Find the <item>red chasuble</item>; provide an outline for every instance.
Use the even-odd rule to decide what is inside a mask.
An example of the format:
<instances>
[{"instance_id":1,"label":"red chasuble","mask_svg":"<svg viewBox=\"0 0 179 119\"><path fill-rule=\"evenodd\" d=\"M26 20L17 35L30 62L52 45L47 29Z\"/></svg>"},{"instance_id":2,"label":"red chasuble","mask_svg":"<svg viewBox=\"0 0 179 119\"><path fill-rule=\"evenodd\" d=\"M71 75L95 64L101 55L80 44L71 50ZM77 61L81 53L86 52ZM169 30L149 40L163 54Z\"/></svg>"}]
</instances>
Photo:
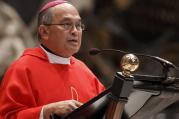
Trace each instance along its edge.
<instances>
[{"instance_id":1,"label":"red chasuble","mask_svg":"<svg viewBox=\"0 0 179 119\"><path fill-rule=\"evenodd\" d=\"M89 100L97 95L104 90L103 86L97 79L93 73L89 70L85 64L73 57L71 57L70 62L72 64L53 64L49 63L47 56L41 48L36 48L32 49L27 49L21 57L14 63L10 67L6 73L2 82L1 81L0 94L0 119L39 119L40 114L42 106L49 103L72 99L77 100L83 103L87 102Z\"/></svg>"}]
</instances>

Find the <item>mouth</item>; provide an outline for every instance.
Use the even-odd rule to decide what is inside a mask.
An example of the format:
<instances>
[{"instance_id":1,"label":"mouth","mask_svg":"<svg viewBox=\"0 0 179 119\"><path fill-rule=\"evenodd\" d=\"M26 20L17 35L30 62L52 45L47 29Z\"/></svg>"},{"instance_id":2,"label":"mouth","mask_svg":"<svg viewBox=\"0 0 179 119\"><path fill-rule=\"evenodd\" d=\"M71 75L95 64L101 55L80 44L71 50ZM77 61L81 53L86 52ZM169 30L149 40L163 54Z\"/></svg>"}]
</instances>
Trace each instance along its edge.
<instances>
[{"instance_id":1,"label":"mouth","mask_svg":"<svg viewBox=\"0 0 179 119\"><path fill-rule=\"evenodd\" d=\"M71 39L67 41L75 45L78 45L78 40L76 39Z\"/></svg>"}]
</instances>

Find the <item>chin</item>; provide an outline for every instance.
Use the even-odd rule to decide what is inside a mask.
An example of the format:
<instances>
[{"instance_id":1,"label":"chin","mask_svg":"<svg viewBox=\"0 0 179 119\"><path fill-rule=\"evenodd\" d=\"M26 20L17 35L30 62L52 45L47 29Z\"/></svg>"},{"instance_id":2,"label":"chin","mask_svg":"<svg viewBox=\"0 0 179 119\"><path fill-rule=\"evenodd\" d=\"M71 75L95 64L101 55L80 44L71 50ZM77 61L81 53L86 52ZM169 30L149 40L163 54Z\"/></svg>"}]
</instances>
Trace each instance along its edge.
<instances>
[{"instance_id":1,"label":"chin","mask_svg":"<svg viewBox=\"0 0 179 119\"><path fill-rule=\"evenodd\" d=\"M78 52L80 48L78 47L73 47L71 50L75 52Z\"/></svg>"},{"instance_id":2,"label":"chin","mask_svg":"<svg viewBox=\"0 0 179 119\"><path fill-rule=\"evenodd\" d=\"M77 52L78 54L79 49L73 49L72 51L72 55L76 54Z\"/></svg>"},{"instance_id":3,"label":"chin","mask_svg":"<svg viewBox=\"0 0 179 119\"><path fill-rule=\"evenodd\" d=\"M79 51L80 47L68 47L67 49L66 47L66 51L68 54L72 54L72 55L77 53Z\"/></svg>"}]
</instances>

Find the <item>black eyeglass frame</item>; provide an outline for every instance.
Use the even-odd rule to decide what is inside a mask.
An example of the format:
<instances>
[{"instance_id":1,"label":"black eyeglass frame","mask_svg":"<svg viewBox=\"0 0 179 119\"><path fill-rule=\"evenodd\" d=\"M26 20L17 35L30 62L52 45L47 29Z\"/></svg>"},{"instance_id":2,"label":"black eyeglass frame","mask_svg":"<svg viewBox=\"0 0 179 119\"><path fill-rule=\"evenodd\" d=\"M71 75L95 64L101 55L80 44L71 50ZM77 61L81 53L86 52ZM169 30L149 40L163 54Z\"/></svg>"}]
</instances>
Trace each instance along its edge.
<instances>
[{"instance_id":1,"label":"black eyeglass frame","mask_svg":"<svg viewBox=\"0 0 179 119\"><path fill-rule=\"evenodd\" d=\"M66 30L68 30L72 29L75 25L75 28L79 31L84 31L85 30L85 26L82 22L80 25L80 28L78 28L78 26L74 24L72 25L73 24L60 23L58 24L42 24L45 25L49 26L53 25L57 25L61 26Z\"/></svg>"}]
</instances>

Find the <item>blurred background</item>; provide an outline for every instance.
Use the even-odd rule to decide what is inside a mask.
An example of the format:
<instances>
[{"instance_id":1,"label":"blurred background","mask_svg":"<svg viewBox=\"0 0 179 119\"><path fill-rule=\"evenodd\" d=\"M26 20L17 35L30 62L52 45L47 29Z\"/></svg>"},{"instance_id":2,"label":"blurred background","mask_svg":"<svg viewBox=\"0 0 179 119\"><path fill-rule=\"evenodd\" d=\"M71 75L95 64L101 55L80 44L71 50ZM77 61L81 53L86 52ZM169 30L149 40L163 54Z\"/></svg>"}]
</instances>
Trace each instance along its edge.
<instances>
[{"instance_id":1,"label":"blurred background","mask_svg":"<svg viewBox=\"0 0 179 119\"><path fill-rule=\"evenodd\" d=\"M120 66L120 60L123 55L110 52L91 57L88 53L88 50L94 47L102 49L110 48L114 49L118 49L130 52L140 53L153 55L161 57L172 62L179 67L179 0L68 0L77 7L80 12L83 21L86 27L83 36L83 42L80 51L76 56L77 57L85 62L89 67L97 76L106 87L107 87L111 84L116 72L121 71ZM1 80L9 65L22 54L23 50L28 47L35 47L38 43L36 27L37 23L37 14L39 9L46 0L0 0L0 74ZM161 75L161 68L160 64L147 58L139 58L141 64L138 71L136 73L144 74ZM152 119L168 119L168 118L164 111L161 115L153 117ZM177 110L175 107L172 112Z\"/></svg>"}]
</instances>

